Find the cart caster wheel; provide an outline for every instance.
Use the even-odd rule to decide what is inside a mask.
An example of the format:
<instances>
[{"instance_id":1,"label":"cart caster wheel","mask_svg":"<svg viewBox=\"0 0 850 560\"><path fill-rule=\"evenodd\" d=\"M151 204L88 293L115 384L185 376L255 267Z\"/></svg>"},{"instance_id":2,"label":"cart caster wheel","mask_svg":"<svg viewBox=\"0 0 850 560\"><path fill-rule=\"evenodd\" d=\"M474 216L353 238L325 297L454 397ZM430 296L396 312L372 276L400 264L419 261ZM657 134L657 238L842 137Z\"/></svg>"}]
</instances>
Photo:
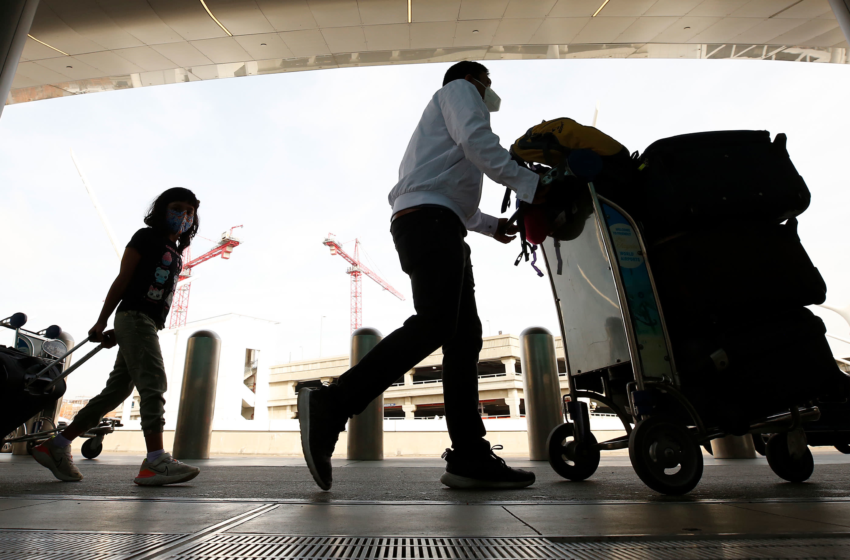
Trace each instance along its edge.
<instances>
[{"instance_id":1,"label":"cart caster wheel","mask_svg":"<svg viewBox=\"0 0 850 560\"><path fill-rule=\"evenodd\" d=\"M629 454L632 466L641 480L652 489L663 494L682 495L692 490L700 481L703 471L703 457L699 445L683 425L667 418L655 416L639 422L632 431L629 440Z\"/></svg>"},{"instance_id":2,"label":"cart caster wheel","mask_svg":"<svg viewBox=\"0 0 850 560\"><path fill-rule=\"evenodd\" d=\"M834 447L835 449L843 454L850 454L850 444L846 443L839 443L841 444L836 444Z\"/></svg>"},{"instance_id":3,"label":"cart caster wheel","mask_svg":"<svg viewBox=\"0 0 850 560\"><path fill-rule=\"evenodd\" d=\"M550 464L557 474L570 480L577 481L585 480L594 474L600 464L600 451L598 447L596 438L590 433L588 440L581 444L574 439L574 424L566 423L558 426L548 435L547 446Z\"/></svg>"},{"instance_id":4,"label":"cart caster wheel","mask_svg":"<svg viewBox=\"0 0 850 560\"><path fill-rule=\"evenodd\" d=\"M789 433L779 433L771 436L766 445L766 455L769 466L778 477L790 482L802 482L810 478L814 469L813 455L807 445L798 457L793 456L789 447Z\"/></svg>"},{"instance_id":5,"label":"cart caster wheel","mask_svg":"<svg viewBox=\"0 0 850 560\"><path fill-rule=\"evenodd\" d=\"M760 456L765 456L767 452L766 449L766 442L769 438L763 434L753 433L752 438L755 450Z\"/></svg>"},{"instance_id":6,"label":"cart caster wheel","mask_svg":"<svg viewBox=\"0 0 850 560\"><path fill-rule=\"evenodd\" d=\"M83 443L81 451L83 456L87 459L93 459L97 457L101 453L103 448L102 444L103 443L96 438L92 438L87 440Z\"/></svg>"}]
</instances>

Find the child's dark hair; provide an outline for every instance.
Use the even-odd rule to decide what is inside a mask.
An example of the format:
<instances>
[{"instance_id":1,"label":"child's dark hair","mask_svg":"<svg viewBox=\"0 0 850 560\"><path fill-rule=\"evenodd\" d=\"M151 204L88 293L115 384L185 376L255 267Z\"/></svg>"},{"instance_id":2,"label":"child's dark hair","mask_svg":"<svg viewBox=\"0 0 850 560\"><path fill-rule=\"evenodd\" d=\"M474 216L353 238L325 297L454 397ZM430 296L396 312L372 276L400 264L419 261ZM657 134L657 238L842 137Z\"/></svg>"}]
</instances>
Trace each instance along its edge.
<instances>
[{"instance_id":1,"label":"child's dark hair","mask_svg":"<svg viewBox=\"0 0 850 560\"><path fill-rule=\"evenodd\" d=\"M144 223L152 228L167 231L166 217L168 205L174 202L184 202L192 205L195 209L194 220L192 226L178 238L178 249L182 251L190 246L192 240L198 231L199 225L199 219L198 210L200 202L191 190L180 187L175 187L167 190L158 196L151 205L144 219Z\"/></svg>"},{"instance_id":2,"label":"child's dark hair","mask_svg":"<svg viewBox=\"0 0 850 560\"><path fill-rule=\"evenodd\" d=\"M444 77L443 86L455 80L464 79L467 75L471 75L476 78L482 74L489 74L488 69L483 65L474 61L461 61L451 66L447 71Z\"/></svg>"}]
</instances>

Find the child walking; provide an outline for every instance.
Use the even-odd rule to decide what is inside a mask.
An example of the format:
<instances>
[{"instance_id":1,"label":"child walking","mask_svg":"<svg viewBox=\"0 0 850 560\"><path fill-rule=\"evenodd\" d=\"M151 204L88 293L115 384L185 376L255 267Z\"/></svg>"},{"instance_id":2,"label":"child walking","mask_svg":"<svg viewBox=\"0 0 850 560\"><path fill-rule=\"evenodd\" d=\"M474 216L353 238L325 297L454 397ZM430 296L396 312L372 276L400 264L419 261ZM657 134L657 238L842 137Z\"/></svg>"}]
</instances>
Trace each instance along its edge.
<instances>
[{"instance_id":1,"label":"child walking","mask_svg":"<svg viewBox=\"0 0 850 560\"><path fill-rule=\"evenodd\" d=\"M147 455L134 482L140 485L155 486L185 482L196 477L201 470L176 460L164 450L163 437L165 392L167 383L157 331L164 328L179 274L182 269L182 252L189 246L199 227L198 209L199 201L189 189L171 188L162 193L153 203L144 219L146 226L135 233L128 244L122 258L119 273L109 290L99 317L88 333L93 340L108 348L118 344L117 359L103 391L86 405L62 433L33 449L33 457L62 481L80 481L83 477L73 461L70 445L75 438L96 426L104 415L123 403L136 387L140 396L141 424L147 448ZM113 330L105 331L108 319L117 308Z\"/></svg>"}]
</instances>

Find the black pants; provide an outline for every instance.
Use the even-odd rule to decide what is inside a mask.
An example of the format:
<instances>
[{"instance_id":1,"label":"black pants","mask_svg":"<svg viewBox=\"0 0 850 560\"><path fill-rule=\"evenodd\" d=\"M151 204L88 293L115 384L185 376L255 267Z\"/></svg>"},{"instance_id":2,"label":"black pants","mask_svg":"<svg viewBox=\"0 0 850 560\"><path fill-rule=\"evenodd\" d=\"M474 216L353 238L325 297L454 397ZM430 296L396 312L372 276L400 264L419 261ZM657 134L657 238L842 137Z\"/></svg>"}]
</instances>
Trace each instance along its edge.
<instances>
[{"instance_id":1,"label":"black pants","mask_svg":"<svg viewBox=\"0 0 850 560\"><path fill-rule=\"evenodd\" d=\"M332 389L335 401L347 415L358 414L400 377L441 346L443 350L443 384L446 419L453 448L473 451L486 445L482 438L486 432L478 411L478 361L482 343L482 329L476 307L470 249L464 240L467 232L458 217L449 209L438 207L427 207L400 217L393 222L391 230L402 268L410 276L416 313L406 320L403 326L386 337L355 366L342 375Z\"/></svg>"}]
</instances>

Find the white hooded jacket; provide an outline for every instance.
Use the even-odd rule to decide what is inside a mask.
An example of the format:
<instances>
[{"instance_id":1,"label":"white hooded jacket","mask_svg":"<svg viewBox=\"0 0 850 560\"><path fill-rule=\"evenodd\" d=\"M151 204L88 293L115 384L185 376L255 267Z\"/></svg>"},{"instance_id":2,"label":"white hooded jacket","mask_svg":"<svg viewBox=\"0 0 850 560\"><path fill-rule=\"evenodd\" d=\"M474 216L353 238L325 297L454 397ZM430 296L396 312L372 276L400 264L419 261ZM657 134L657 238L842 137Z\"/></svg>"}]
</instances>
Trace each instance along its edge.
<instances>
[{"instance_id":1,"label":"white hooded jacket","mask_svg":"<svg viewBox=\"0 0 850 560\"><path fill-rule=\"evenodd\" d=\"M495 182L506 186L515 191L518 199L527 202L533 201L539 175L515 163L490 128L490 114L475 86L466 80L454 80L436 92L427 106L407 148L399 169L399 181L390 192L389 200L393 213L409 208L424 205L442 205L455 212L467 229L492 236L498 225L498 218L483 213L477 208L481 200L484 173Z\"/></svg>"}]
</instances>

